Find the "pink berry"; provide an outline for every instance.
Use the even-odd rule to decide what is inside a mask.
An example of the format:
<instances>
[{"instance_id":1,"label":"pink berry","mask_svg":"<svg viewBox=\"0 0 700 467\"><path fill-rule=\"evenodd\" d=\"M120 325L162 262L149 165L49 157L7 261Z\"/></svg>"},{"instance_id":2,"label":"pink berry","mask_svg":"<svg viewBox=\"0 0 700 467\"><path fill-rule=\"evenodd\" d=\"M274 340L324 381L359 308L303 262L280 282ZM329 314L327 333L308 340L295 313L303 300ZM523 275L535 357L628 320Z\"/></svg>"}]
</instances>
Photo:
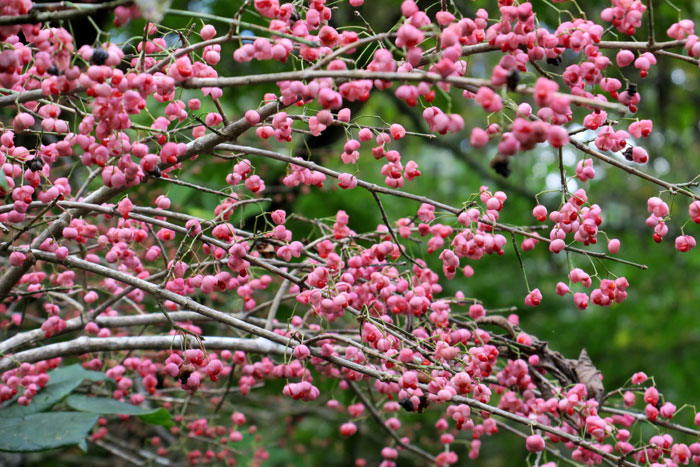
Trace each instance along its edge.
<instances>
[{"instance_id":1,"label":"pink berry","mask_svg":"<svg viewBox=\"0 0 700 467\"><path fill-rule=\"evenodd\" d=\"M569 287L564 283L562 282L558 282L556 286L556 291L554 292L558 295L562 296L566 295L569 291Z\"/></svg>"},{"instance_id":2,"label":"pink berry","mask_svg":"<svg viewBox=\"0 0 700 467\"><path fill-rule=\"evenodd\" d=\"M638 372L633 375L631 379L632 383L636 385L643 384L647 379L647 375L643 372Z\"/></svg>"},{"instance_id":3,"label":"pink berry","mask_svg":"<svg viewBox=\"0 0 700 467\"><path fill-rule=\"evenodd\" d=\"M547 210L545 206L541 205L538 205L533 208L532 214L539 222L543 222L546 220L547 216Z\"/></svg>"},{"instance_id":4,"label":"pink berry","mask_svg":"<svg viewBox=\"0 0 700 467\"><path fill-rule=\"evenodd\" d=\"M204 26L203 26L201 30L200 31L200 36L201 36L203 40L207 40L211 39L216 36L216 30L214 26L208 24Z\"/></svg>"},{"instance_id":5,"label":"pink berry","mask_svg":"<svg viewBox=\"0 0 700 467\"><path fill-rule=\"evenodd\" d=\"M628 50L624 49L618 52L616 56L616 62L619 67L625 67L631 64L635 60L635 56L633 52Z\"/></svg>"},{"instance_id":6,"label":"pink berry","mask_svg":"<svg viewBox=\"0 0 700 467\"><path fill-rule=\"evenodd\" d=\"M536 288L527 295L525 299L525 305L530 306L537 306L541 303L542 297L542 295L540 291Z\"/></svg>"},{"instance_id":7,"label":"pink berry","mask_svg":"<svg viewBox=\"0 0 700 467\"><path fill-rule=\"evenodd\" d=\"M24 253L16 251L17 252L12 252L10 255L10 264L13 266L21 266L24 262L26 258L26 256Z\"/></svg>"},{"instance_id":8,"label":"pink berry","mask_svg":"<svg viewBox=\"0 0 700 467\"><path fill-rule=\"evenodd\" d=\"M485 146L488 142L489 138L487 132L480 128L476 127L472 129L470 139L470 143L473 147L478 148Z\"/></svg>"},{"instance_id":9,"label":"pink berry","mask_svg":"<svg viewBox=\"0 0 700 467\"><path fill-rule=\"evenodd\" d=\"M349 422L342 424L340 428L340 432L342 436L350 436L354 435L357 431L357 427L354 423L350 422Z\"/></svg>"},{"instance_id":10,"label":"pink berry","mask_svg":"<svg viewBox=\"0 0 700 467\"><path fill-rule=\"evenodd\" d=\"M676 410L676 406L670 402L666 402L660 409L659 411L661 416L664 418L668 419L672 419L674 415Z\"/></svg>"},{"instance_id":11,"label":"pink berry","mask_svg":"<svg viewBox=\"0 0 700 467\"><path fill-rule=\"evenodd\" d=\"M558 253L564 249L566 245L564 241L560 239L555 239L550 243L549 250L554 253Z\"/></svg>"},{"instance_id":12,"label":"pink berry","mask_svg":"<svg viewBox=\"0 0 700 467\"><path fill-rule=\"evenodd\" d=\"M247 122L251 125L255 125L260 122L261 118L259 113L257 111L253 110L247 110L245 114L245 118Z\"/></svg>"},{"instance_id":13,"label":"pink berry","mask_svg":"<svg viewBox=\"0 0 700 467\"><path fill-rule=\"evenodd\" d=\"M589 302L589 297L586 293L582 293L578 292L574 294L574 303L576 307L584 311L587 307Z\"/></svg>"},{"instance_id":14,"label":"pink berry","mask_svg":"<svg viewBox=\"0 0 700 467\"><path fill-rule=\"evenodd\" d=\"M403 138L406 134L406 131L401 124L392 124L390 127L390 132L392 136L393 139L396 140Z\"/></svg>"},{"instance_id":15,"label":"pink berry","mask_svg":"<svg viewBox=\"0 0 700 467\"><path fill-rule=\"evenodd\" d=\"M358 135L359 139L363 142L368 141L372 139L372 131L367 128L363 128L359 131Z\"/></svg>"},{"instance_id":16,"label":"pink berry","mask_svg":"<svg viewBox=\"0 0 700 467\"><path fill-rule=\"evenodd\" d=\"M310 355L310 351L308 347L302 344L297 346L294 349L294 354L295 358L302 360L306 358Z\"/></svg>"},{"instance_id":17,"label":"pink berry","mask_svg":"<svg viewBox=\"0 0 700 467\"><path fill-rule=\"evenodd\" d=\"M675 247L678 251L683 252L687 252L693 249L696 245L696 241L694 237L690 235L680 235L675 240Z\"/></svg>"},{"instance_id":18,"label":"pink berry","mask_svg":"<svg viewBox=\"0 0 700 467\"><path fill-rule=\"evenodd\" d=\"M484 308L481 304L474 304L470 306L469 310L469 314L472 319L478 319L485 316L486 314Z\"/></svg>"},{"instance_id":19,"label":"pink berry","mask_svg":"<svg viewBox=\"0 0 700 467\"><path fill-rule=\"evenodd\" d=\"M526 438L526 449L530 452L536 452L543 451L545 447L545 442L543 438L539 435L531 435Z\"/></svg>"},{"instance_id":20,"label":"pink berry","mask_svg":"<svg viewBox=\"0 0 700 467\"><path fill-rule=\"evenodd\" d=\"M350 122L351 118L351 110L348 108L343 108L338 111L337 116L338 121L346 123Z\"/></svg>"}]
</instances>

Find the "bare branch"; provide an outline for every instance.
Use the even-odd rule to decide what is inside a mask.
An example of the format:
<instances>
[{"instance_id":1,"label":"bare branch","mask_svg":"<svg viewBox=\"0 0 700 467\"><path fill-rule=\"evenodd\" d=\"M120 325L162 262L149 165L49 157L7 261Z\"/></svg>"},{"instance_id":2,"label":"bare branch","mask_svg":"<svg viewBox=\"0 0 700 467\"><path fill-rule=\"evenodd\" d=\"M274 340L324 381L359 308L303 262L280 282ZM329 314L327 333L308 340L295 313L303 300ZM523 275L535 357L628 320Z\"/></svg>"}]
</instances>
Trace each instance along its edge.
<instances>
[{"instance_id":1,"label":"bare branch","mask_svg":"<svg viewBox=\"0 0 700 467\"><path fill-rule=\"evenodd\" d=\"M219 144L218 149L259 156L286 162L321 172L334 178L338 178L340 173L309 161L291 157L278 153L252 147L229 144ZM383 193L432 205L438 208L456 215L460 214L463 210L436 201L429 198L381 186L357 179L357 185L373 193ZM566 245L565 250L592 257L604 259L634 266L640 269L647 269L646 265L636 263L599 252L593 252ZM552 243L550 239L528 231L483 219L479 221L504 231L535 239L547 243Z\"/></svg>"},{"instance_id":2,"label":"bare branch","mask_svg":"<svg viewBox=\"0 0 700 467\"><path fill-rule=\"evenodd\" d=\"M97 4L74 3L70 5L74 8L72 9L56 11L39 12L35 10L25 15L7 16L0 17L0 26L18 25L25 24L33 24L48 21L57 21L71 19L91 15L98 11L106 9L111 9L121 5L131 4L131 0L113 0L113 1Z\"/></svg>"},{"instance_id":3,"label":"bare branch","mask_svg":"<svg viewBox=\"0 0 700 467\"><path fill-rule=\"evenodd\" d=\"M139 336L94 338L82 336L66 342L51 344L17 353L0 359L0 373L8 370L20 363L28 362L32 363L53 358L77 355L94 352L133 350L158 350L181 349L187 347L197 347L200 343L191 336L184 336L180 334L173 336ZM211 336L204 336L201 338L207 350L241 350L247 352L271 355L283 355L292 351L291 349L263 338L254 338L250 339L242 338Z\"/></svg>"},{"instance_id":4,"label":"bare branch","mask_svg":"<svg viewBox=\"0 0 700 467\"><path fill-rule=\"evenodd\" d=\"M570 142L576 148L583 152L620 169L630 174L651 182L669 190L674 193L679 193L696 200L700 200L700 196L678 185L670 183L650 175L624 163L593 149L581 142L572 139Z\"/></svg>"},{"instance_id":5,"label":"bare branch","mask_svg":"<svg viewBox=\"0 0 700 467\"><path fill-rule=\"evenodd\" d=\"M193 78L182 83L184 88L221 87L246 86L255 84L293 80L308 80L317 78L360 79L376 79L386 81L418 81L434 83L447 83L474 92L481 86L493 87L490 80L482 79L450 76L444 77L440 74L422 71L406 72L378 72L363 70L303 70L297 71L235 77L203 78ZM572 103L624 113L628 110L621 104L600 101L570 94L556 93L557 96L567 97ZM534 94L534 89L525 85L519 85L514 91L523 94Z\"/></svg>"}]
</instances>

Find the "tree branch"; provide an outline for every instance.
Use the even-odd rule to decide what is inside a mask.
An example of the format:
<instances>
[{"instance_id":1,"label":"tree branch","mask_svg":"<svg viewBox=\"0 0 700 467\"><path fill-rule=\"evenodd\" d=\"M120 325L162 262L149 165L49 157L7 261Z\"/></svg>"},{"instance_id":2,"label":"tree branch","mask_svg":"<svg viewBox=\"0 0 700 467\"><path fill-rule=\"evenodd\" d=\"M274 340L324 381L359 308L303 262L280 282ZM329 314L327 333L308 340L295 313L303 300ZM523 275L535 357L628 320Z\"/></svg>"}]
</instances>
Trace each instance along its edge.
<instances>
[{"instance_id":1,"label":"tree branch","mask_svg":"<svg viewBox=\"0 0 700 467\"><path fill-rule=\"evenodd\" d=\"M78 355L95 352L133 350L160 350L179 349L189 346L195 347L199 345L199 341L193 337L180 334L173 336L139 336L94 338L82 336L66 342L51 344L17 353L0 359L0 373L12 369L15 365L26 362L32 363L53 358ZM272 342L264 338L242 338L211 336L202 336L201 339L208 350L236 350L267 355L278 355L291 354L291 349L280 344Z\"/></svg>"},{"instance_id":2,"label":"tree branch","mask_svg":"<svg viewBox=\"0 0 700 467\"><path fill-rule=\"evenodd\" d=\"M126 5L132 3L131 0L113 0L113 1L97 4L73 3L74 9L55 11L39 12L35 10L25 15L7 16L0 17L0 26L5 26L27 24L33 24L48 21L56 22L57 21L71 19L91 15L98 11L106 9L111 9L121 5Z\"/></svg>"},{"instance_id":3,"label":"tree branch","mask_svg":"<svg viewBox=\"0 0 700 467\"><path fill-rule=\"evenodd\" d=\"M340 173L309 161L298 159L278 153L253 147L230 144L220 144L217 149L260 156L293 164L323 173L334 178L338 178ZM460 214L464 209L458 209L423 196L413 194L381 186L357 179L357 185L373 193L383 193L432 205L438 208L456 215ZM627 264L642 269L647 269L646 265L636 263L599 252L589 251L566 245L565 250L589 256ZM488 220L482 218L480 222L501 230L536 239L549 244L552 240L534 233Z\"/></svg>"},{"instance_id":4,"label":"tree branch","mask_svg":"<svg viewBox=\"0 0 700 467\"><path fill-rule=\"evenodd\" d=\"M422 71L406 72L379 72L363 70L302 70L298 71L241 76L237 77L202 78L195 78L182 82L182 86L186 88L247 86L255 84L294 80L309 80L317 78L333 78L350 80L367 79L376 79L386 81L417 81L435 83L447 83L474 92L483 86L493 88L490 80L482 79L451 76L444 77L440 74ZM623 104L606 102L565 93L555 93L556 96L562 96L568 98L572 103L591 107L604 109L624 114L628 110ZM534 95L534 89L525 85L519 85L514 91L523 94Z\"/></svg>"},{"instance_id":5,"label":"tree branch","mask_svg":"<svg viewBox=\"0 0 700 467\"><path fill-rule=\"evenodd\" d=\"M583 152L620 169L630 174L651 182L660 186L674 193L679 193L696 200L700 200L700 196L686 189L675 184L670 183L650 175L615 159L589 147L585 144L572 139L570 142L576 148Z\"/></svg>"}]
</instances>

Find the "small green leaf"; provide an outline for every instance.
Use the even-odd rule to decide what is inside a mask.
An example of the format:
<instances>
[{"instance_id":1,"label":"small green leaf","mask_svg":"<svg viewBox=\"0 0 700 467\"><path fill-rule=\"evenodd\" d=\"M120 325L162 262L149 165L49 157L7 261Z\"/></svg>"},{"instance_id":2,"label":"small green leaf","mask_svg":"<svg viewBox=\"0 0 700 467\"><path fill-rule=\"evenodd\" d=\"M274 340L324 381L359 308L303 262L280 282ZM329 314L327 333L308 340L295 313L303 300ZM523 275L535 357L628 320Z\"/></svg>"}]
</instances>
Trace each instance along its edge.
<instances>
[{"instance_id":1,"label":"small green leaf","mask_svg":"<svg viewBox=\"0 0 700 467\"><path fill-rule=\"evenodd\" d=\"M165 408L160 408L155 412L148 414L138 416L144 422L153 425L161 425L169 428L174 425L171 419L171 415Z\"/></svg>"},{"instance_id":2,"label":"small green leaf","mask_svg":"<svg viewBox=\"0 0 700 467\"><path fill-rule=\"evenodd\" d=\"M31 414L44 411L51 408L78 387L84 379L96 381L100 381L108 379L104 373L95 371L86 370L77 364L74 364L54 370L48 373L51 377L45 388L41 389L28 406L22 406L15 403L5 408L0 409L0 418L11 417L25 417Z\"/></svg>"},{"instance_id":3,"label":"small green leaf","mask_svg":"<svg viewBox=\"0 0 700 467\"><path fill-rule=\"evenodd\" d=\"M147 409L131 404L118 401L110 398L98 397L91 397L83 395L73 395L67 398L66 403L72 408L84 412L88 412L100 414L114 414L137 415L142 415L151 414L157 411L157 409Z\"/></svg>"},{"instance_id":4,"label":"small green leaf","mask_svg":"<svg viewBox=\"0 0 700 467\"><path fill-rule=\"evenodd\" d=\"M21 452L37 451L84 443L84 439L97 421L99 415L77 412L51 412L31 414L23 418L4 418L0 426L0 451Z\"/></svg>"},{"instance_id":5,"label":"small green leaf","mask_svg":"<svg viewBox=\"0 0 700 467\"><path fill-rule=\"evenodd\" d=\"M0 410L0 418L21 417L25 417L31 414L44 411L50 408L72 392L75 388L81 384L81 380L75 381L66 381L56 384L48 385L43 389L39 391L28 406L23 406L16 403L6 408Z\"/></svg>"},{"instance_id":6,"label":"small green leaf","mask_svg":"<svg viewBox=\"0 0 700 467\"><path fill-rule=\"evenodd\" d=\"M148 409L108 398L96 397L92 397L81 395L71 395L65 402L72 408L80 411L101 414L118 414L133 415L137 416L146 423L154 425L162 425L168 427L172 426L171 415L168 411L163 408L153 409Z\"/></svg>"},{"instance_id":7,"label":"small green leaf","mask_svg":"<svg viewBox=\"0 0 700 467\"><path fill-rule=\"evenodd\" d=\"M101 381L109 379L105 373L101 372L84 369L80 364L74 364L73 365L65 366L49 372L50 377L51 377L47 386L64 382L65 381L73 381L77 380L81 382L86 379L93 381Z\"/></svg>"}]
</instances>

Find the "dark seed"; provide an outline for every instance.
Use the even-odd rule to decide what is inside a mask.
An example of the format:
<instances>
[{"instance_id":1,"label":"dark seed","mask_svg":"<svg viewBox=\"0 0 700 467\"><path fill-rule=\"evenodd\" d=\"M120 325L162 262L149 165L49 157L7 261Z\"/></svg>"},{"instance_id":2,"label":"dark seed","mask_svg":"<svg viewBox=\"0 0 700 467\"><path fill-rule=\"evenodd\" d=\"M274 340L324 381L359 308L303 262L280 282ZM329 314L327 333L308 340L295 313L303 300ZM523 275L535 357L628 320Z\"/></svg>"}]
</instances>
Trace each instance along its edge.
<instances>
[{"instance_id":1,"label":"dark seed","mask_svg":"<svg viewBox=\"0 0 700 467\"><path fill-rule=\"evenodd\" d=\"M490 165L495 172L504 177L508 177L512 171L509 167L509 161L507 157L498 155L491 161Z\"/></svg>"},{"instance_id":2,"label":"dark seed","mask_svg":"<svg viewBox=\"0 0 700 467\"><path fill-rule=\"evenodd\" d=\"M26 166L29 171L35 172L39 171L43 168L44 164L42 160L39 158L35 158L26 162Z\"/></svg>"},{"instance_id":3,"label":"dark seed","mask_svg":"<svg viewBox=\"0 0 700 467\"><path fill-rule=\"evenodd\" d=\"M550 65L557 66L561 64L563 60L560 55L556 57L552 58L547 58L546 62Z\"/></svg>"},{"instance_id":4,"label":"dark seed","mask_svg":"<svg viewBox=\"0 0 700 467\"><path fill-rule=\"evenodd\" d=\"M623 156L629 161L633 161L633 148L630 146L623 151Z\"/></svg>"},{"instance_id":5,"label":"dark seed","mask_svg":"<svg viewBox=\"0 0 700 467\"><path fill-rule=\"evenodd\" d=\"M516 88L521 78L519 73L518 70L514 69L507 74L506 81L507 86L510 91L515 91Z\"/></svg>"},{"instance_id":6,"label":"dark seed","mask_svg":"<svg viewBox=\"0 0 700 467\"><path fill-rule=\"evenodd\" d=\"M92 63L96 64L97 65L103 65L108 57L108 52L100 48L95 48L92 55L91 59Z\"/></svg>"},{"instance_id":7,"label":"dark seed","mask_svg":"<svg viewBox=\"0 0 700 467\"><path fill-rule=\"evenodd\" d=\"M414 410L414 405L410 398L405 398L400 400L399 401L399 405L407 411L409 412L413 412Z\"/></svg>"}]
</instances>

